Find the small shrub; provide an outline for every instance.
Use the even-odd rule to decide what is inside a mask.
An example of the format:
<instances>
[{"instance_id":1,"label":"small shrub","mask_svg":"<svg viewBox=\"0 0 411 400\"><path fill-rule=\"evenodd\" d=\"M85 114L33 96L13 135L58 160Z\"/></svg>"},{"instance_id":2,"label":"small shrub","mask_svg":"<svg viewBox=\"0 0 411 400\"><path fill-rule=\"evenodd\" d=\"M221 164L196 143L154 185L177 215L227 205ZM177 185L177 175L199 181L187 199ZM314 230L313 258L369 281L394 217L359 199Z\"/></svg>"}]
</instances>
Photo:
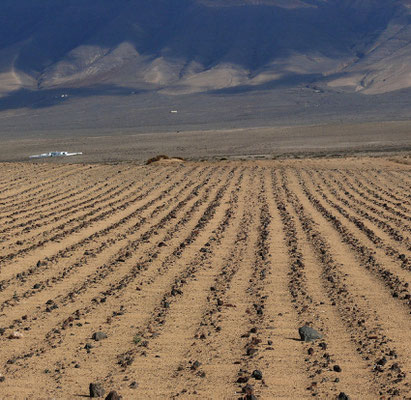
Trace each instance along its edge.
<instances>
[{"instance_id":1,"label":"small shrub","mask_svg":"<svg viewBox=\"0 0 411 400\"><path fill-rule=\"evenodd\" d=\"M148 161L147 159L146 165L148 165L154 162L156 162L160 160L167 159L169 159L169 156L165 155L158 155L154 157L149 159Z\"/></svg>"},{"instance_id":2,"label":"small shrub","mask_svg":"<svg viewBox=\"0 0 411 400\"><path fill-rule=\"evenodd\" d=\"M180 157L170 157L166 155L158 155L154 157L149 159L146 161L146 165L163 160L176 160L185 161L185 159Z\"/></svg>"},{"instance_id":3,"label":"small shrub","mask_svg":"<svg viewBox=\"0 0 411 400\"><path fill-rule=\"evenodd\" d=\"M133 343L137 345L141 342L142 339L140 335L136 334L133 338Z\"/></svg>"}]
</instances>

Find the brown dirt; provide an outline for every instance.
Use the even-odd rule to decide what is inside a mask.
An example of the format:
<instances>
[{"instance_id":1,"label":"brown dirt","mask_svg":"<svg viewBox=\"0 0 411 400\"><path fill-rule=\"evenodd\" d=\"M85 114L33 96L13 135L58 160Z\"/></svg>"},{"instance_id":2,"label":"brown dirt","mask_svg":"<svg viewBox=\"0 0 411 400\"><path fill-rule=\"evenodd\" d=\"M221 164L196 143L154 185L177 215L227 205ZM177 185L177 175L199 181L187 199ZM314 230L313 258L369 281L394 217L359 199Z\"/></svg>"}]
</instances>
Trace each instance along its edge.
<instances>
[{"instance_id":1,"label":"brown dirt","mask_svg":"<svg viewBox=\"0 0 411 400\"><path fill-rule=\"evenodd\" d=\"M97 164L19 163L0 164L0 325L2 329L0 353L1 399L68 399L87 397L89 382L101 382L107 391L116 390L126 399L245 399L244 387L249 383L257 399L336 398L342 391L354 399L403 399L411 397L411 166L397 158L306 159L302 160L156 163L146 166L124 163L116 165ZM298 327L307 324L324 333L323 339L307 344L299 340ZM97 342L91 338L95 331L105 331L107 338ZM262 371L263 380L253 378L253 370ZM19 339L9 339L15 331L24 335Z\"/></svg>"}]
</instances>

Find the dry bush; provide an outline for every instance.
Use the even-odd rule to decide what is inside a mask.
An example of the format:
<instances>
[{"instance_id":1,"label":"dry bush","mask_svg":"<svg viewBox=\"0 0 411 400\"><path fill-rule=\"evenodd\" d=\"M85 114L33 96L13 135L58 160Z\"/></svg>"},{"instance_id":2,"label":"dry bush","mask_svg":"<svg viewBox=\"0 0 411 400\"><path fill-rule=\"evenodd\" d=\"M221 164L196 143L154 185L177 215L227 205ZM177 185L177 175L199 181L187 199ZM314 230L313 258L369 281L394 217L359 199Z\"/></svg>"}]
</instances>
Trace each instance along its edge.
<instances>
[{"instance_id":1,"label":"dry bush","mask_svg":"<svg viewBox=\"0 0 411 400\"><path fill-rule=\"evenodd\" d=\"M170 157L166 155L158 155L154 157L149 159L146 161L146 165L148 165L155 162L162 160L169 159Z\"/></svg>"},{"instance_id":2,"label":"dry bush","mask_svg":"<svg viewBox=\"0 0 411 400\"><path fill-rule=\"evenodd\" d=\"M166 155L158 155L154 157L149 159L146 161L146 165L152 164L152 163L164 160L168 160L173 161L173 160L177 161L184 161L186 160L180 157L170 157Z\"/></svg>"}]
</instances>

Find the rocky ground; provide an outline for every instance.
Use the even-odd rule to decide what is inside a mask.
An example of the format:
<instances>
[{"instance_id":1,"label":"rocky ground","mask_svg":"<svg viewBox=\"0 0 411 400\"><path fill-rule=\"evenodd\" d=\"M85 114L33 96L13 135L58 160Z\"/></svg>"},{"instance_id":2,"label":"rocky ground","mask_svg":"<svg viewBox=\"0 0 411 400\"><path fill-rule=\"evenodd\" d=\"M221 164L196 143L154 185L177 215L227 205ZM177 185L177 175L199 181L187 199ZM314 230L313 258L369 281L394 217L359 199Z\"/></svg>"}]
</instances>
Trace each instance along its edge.
<instances>
[{"instance_id":1,"label":"rocky ground","mask_svg":"<svg viewBox=\"0 0 411 400\"><path fill-rule=\"evenodd\" d=\"M72 399L77 397L173 399L270 399L282 398L361 399L410 399L411 341L411 262L411 168L406 158L362 158L273 161L182 162L143 166L130 163L112 164L0 163L0 389L4 399Z\"/></svg>"}]
</instances>

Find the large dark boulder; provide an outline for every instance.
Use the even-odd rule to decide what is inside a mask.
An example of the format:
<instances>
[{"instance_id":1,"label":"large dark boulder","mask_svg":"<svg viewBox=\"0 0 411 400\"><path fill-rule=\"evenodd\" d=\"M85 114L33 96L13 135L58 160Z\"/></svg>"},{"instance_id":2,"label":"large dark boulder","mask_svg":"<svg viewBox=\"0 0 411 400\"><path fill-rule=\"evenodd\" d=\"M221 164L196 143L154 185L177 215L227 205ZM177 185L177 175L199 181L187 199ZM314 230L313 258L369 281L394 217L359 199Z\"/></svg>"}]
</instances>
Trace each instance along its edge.
<instances>
[{"instance_id":1,"label":"large dark boulder","mask_svg":"<svg viewBox=\"0 0 411 400\"><path fill-rule=\"evenodd\" d=\"M302 341L309 342L314 341L323 337L323 335L314 329L308 326L304 326L300 328L299 329L299 334Z\"/></svg>"}]
</instances>

